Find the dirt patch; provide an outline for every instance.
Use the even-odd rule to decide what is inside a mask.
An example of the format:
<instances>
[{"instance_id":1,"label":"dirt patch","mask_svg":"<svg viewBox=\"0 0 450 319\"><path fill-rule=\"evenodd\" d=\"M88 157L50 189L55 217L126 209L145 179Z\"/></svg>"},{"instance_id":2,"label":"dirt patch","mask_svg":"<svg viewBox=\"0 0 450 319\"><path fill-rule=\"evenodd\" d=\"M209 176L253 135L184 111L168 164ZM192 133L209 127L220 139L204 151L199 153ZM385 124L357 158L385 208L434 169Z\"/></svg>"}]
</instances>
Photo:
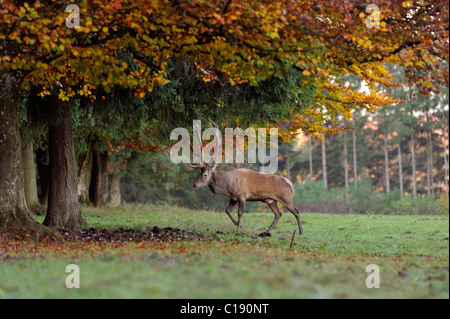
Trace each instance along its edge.
<instances>
[{"instance_id":1,"label":"dirt patch","mask_svg":"<svg viewBox=\"0 0 450 319\"><path fill-rule=\"evenodd\" d=\"M68 241L77 241L88 242L92 241L97 242L108 242L112 243L131 242L153 241L160 242L190 241L201 240L207 240L203 234L193 231L187 231L176 228L169 227L161 228L157 226L154 226L149 228L143 227L139 229L126 229L122 228L116 229L105 229L91 228L77 231L75 230L67 230L63 229L59 230L64 239Z\"/></svg>"}]
</instances>

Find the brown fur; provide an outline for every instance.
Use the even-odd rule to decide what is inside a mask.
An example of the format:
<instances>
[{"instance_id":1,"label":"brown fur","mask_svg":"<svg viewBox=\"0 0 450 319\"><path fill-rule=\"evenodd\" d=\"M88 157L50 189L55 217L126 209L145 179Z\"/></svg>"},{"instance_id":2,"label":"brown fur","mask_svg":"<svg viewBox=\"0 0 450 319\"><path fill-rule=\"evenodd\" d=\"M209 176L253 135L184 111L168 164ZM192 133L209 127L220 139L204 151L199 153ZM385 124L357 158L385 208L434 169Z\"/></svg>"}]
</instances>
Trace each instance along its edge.
<instances>
[{"instance_id":1,"label":"brown fur","mask_svg":"<svg viewBox=\"0 0 450 319\"><path fill-rule=\"evenodd\" d=\"M226 212L236 226L240 227L240 221L243 211L245 201L260 201L268 204L275 216L273 223L265 233L259 235L267 237L282 215L277 206L278 201L289 210L297 219L300 234L302 234L302 230L299 211L294 207L292 199L294 189L291 181L281 176L260 173L252 170L246 169L224 170L216 169L216 164L199 166L202 170L198 178L194 184L194 188L196 188L208 185L211 191L215 194L226 196L230 198L230 202L226 208ZM231 215L231 209L237 204L239 204L238 217L238 222Z\"/></svg>"}]
</instances>

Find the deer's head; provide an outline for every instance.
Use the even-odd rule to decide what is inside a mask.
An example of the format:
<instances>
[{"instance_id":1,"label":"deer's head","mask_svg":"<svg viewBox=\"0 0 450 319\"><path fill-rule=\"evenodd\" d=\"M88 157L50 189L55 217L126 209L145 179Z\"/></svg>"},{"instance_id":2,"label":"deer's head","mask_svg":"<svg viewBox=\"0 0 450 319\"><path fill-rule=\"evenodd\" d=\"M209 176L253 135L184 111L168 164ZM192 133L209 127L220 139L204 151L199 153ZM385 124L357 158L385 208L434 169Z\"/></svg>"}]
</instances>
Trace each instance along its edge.
<instances>
[{"instance_id":1,"label":"deer's head","mask_svg":"<svg viewBox=\"0 0 450 319\"><path fill-rule=\"evenodd\" d=\"M193 185L194 188L199 188L208 185L211 179L213 172L218 164L213 162L214 163L206 164L189 164L190 167L196 168L200 168L201 170L198 176Z\"/></svg>"}]
</instances>

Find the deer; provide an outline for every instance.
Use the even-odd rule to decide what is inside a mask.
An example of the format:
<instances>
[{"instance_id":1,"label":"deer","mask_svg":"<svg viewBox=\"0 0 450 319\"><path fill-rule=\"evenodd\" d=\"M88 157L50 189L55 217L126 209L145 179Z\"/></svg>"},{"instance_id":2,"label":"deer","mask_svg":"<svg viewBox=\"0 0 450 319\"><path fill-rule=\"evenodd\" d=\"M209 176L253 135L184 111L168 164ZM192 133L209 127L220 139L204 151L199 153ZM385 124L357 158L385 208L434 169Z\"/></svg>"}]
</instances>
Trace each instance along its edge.
<instances>
[{"instance_id":1,"label":"deer","mask_svg":"<svg viewBox=\"0 0 450 319\"><path fill-rule=\"evenodd\" d=\"M230 200L225 211L233 223L239 229L241 226L241 219L246 201L259 201L267 204L275 216L272 223L267 230L259 235L261 237L271 236L271 232L274 227L282 216L277 204L279 202L296 217L299 233L303 234L299 210L293 205L293 194L294 190L293 183L288 179L282 176L262 173L246 168L241 168L230 170L224 170L217 168L217 164L213 158L207 164L203 159L203 148L201 145L200 163L188 163L190 167L200 169L200 172L192 187L198 189L207 185L213 194L227 196ZM234 219L230 212L238 203L238 220ZM217 125L211 121L211 125L218 131ZM191 145L191 150L195 153L193 149Z\"/></svg>"}]
</instances>

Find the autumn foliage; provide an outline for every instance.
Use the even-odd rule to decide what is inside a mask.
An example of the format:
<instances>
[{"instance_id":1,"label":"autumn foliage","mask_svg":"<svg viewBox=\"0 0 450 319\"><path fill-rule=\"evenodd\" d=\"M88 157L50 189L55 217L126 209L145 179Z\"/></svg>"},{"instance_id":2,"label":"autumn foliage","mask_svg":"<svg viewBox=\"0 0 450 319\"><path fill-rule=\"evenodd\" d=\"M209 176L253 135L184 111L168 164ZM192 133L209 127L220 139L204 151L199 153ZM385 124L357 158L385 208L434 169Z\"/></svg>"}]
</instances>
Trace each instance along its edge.
<instances>
[{"instance_id":1,"label":"autumn foliage","mask_svg":"<svg viewBox=\"0 0 450 319\"><path fill-rule=\"evenodd\" d=\"M63 100L84 96L97 100L96 90L101 87L108 92L114 85L134 89L141 98L155 86L167 84L164 73L168 56L185 55L195 64L205 81L216 81L215 69L225 76L219 79L235 86L245 82L255 85L270 75L282 76L288 68L300 69L305 77L305 83L312 82L319 87L315 107L305 110L303 114L294 114L294 125L309 132L333 132L328 124L335 124L336 116L341 115L350 120L353 109L362 108L374 109L378 106L399 102L378 91L377 84L392 86L391 77L383 67L382 62L400 63L408 67L407 75L412 82L417 82L424 94L438 91L440 85L448 85L448 4L444 1L388 1L380 5L379 28L368 28L366 6L359 1L229 1L173 1L163 0L141 1L80 1L80 27L69 29L64 25L68 14L63 3L56 1L37 1L20 4L10 1L1 2L0 41L15 41L19 49L15 55L3 55L1 69L18 69L25 72L24 90L35 84L42 88L40 95L56 94ZM339 82L339 77L353 72L366 81L369 91L364 94ZM120 50L130 51L137 66L132 70L120 57Z\"/></svg>"}]
</instances>

